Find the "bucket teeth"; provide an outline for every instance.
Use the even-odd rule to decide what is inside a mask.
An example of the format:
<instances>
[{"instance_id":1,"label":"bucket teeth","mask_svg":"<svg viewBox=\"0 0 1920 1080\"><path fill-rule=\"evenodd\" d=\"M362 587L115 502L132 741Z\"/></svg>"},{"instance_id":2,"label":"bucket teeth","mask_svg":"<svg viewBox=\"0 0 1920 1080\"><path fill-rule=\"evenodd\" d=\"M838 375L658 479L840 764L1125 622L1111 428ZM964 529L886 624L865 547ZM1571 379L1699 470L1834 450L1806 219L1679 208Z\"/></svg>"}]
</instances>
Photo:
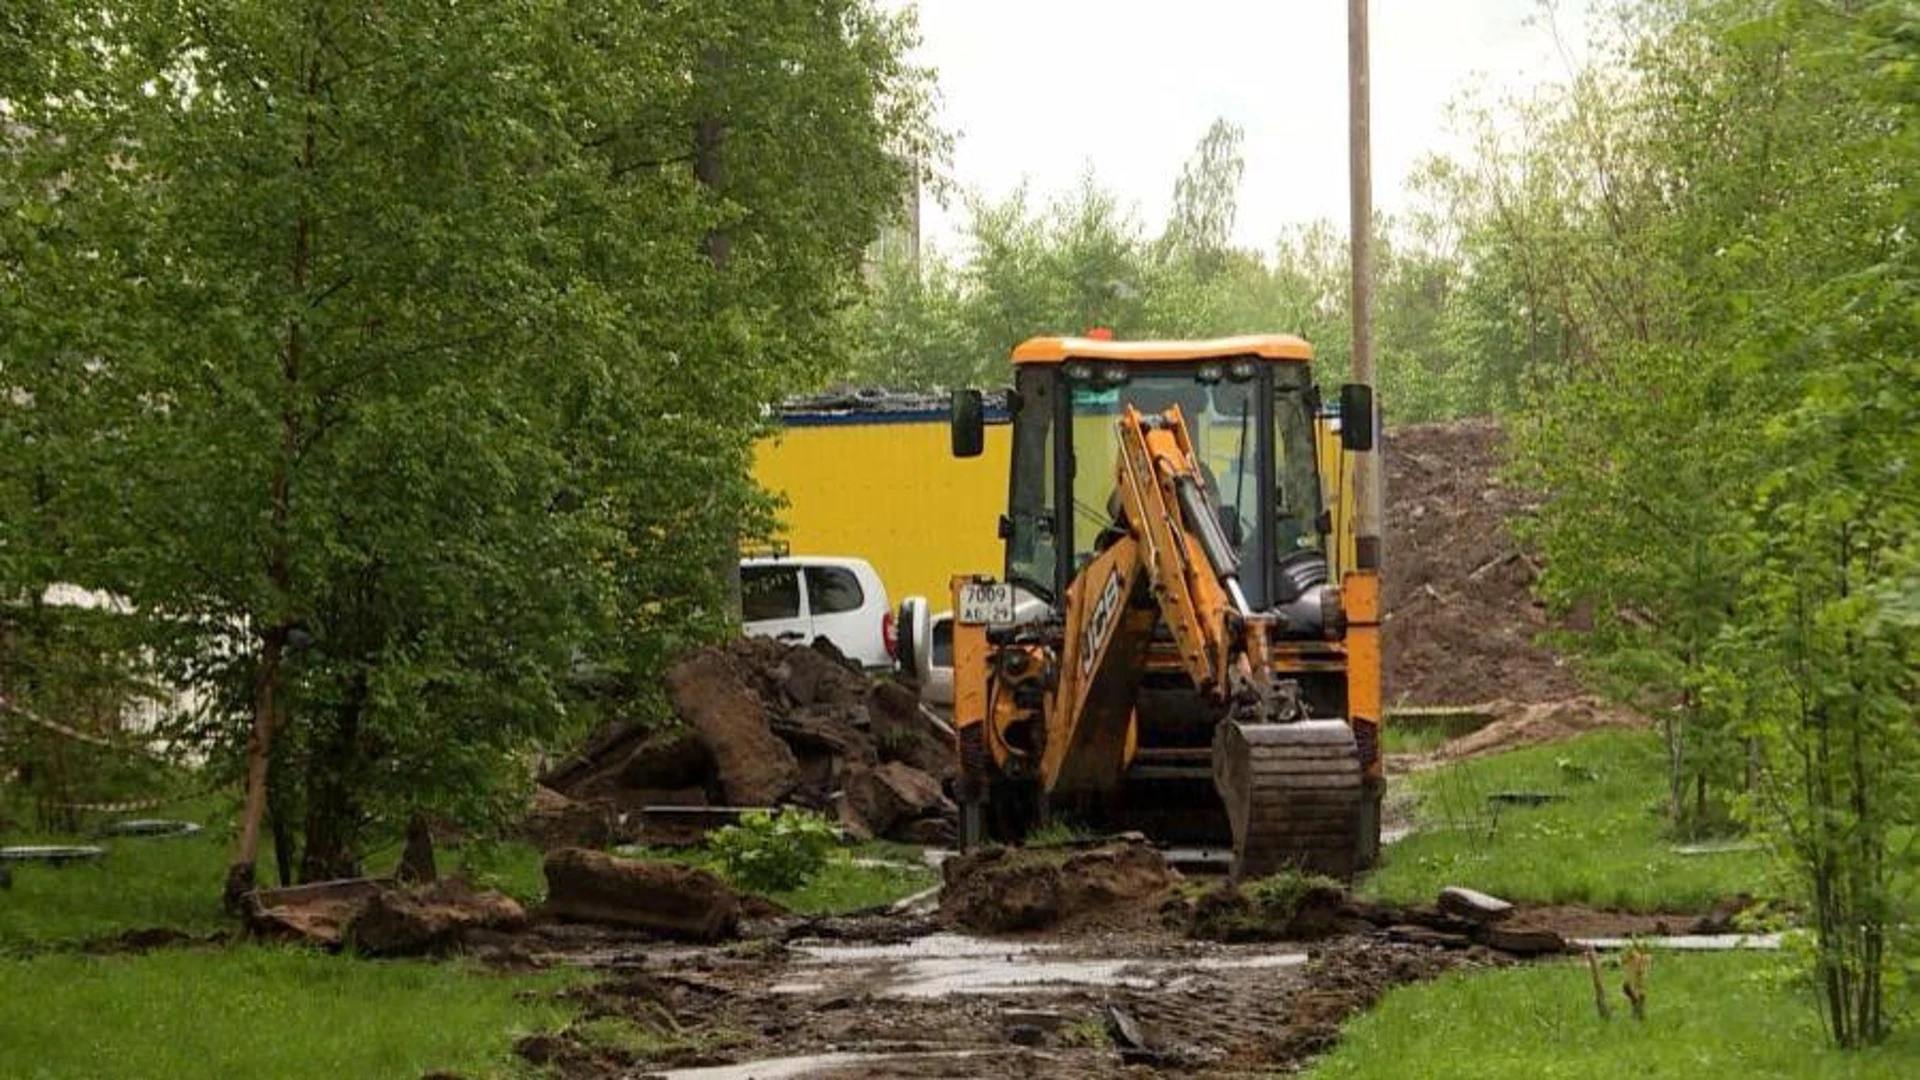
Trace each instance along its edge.
<instances>
[{"instance_id":1,"label":"bucket teeth","mask_svg":"<svg viewBox=\"0 0 1920 1080\"><path fill-rule=\"evenodd\" d=\"M1357 744L1350 726L1339 720L1306 720L1288 723L1245 723L1224 719L1216 728L1213 750L1213 780L1226 807L1233 840L1233 875L1240 880L1261 877L1287 867L1349 880L1358 867L1363 782Z\"/></svg>"}]
</instances>

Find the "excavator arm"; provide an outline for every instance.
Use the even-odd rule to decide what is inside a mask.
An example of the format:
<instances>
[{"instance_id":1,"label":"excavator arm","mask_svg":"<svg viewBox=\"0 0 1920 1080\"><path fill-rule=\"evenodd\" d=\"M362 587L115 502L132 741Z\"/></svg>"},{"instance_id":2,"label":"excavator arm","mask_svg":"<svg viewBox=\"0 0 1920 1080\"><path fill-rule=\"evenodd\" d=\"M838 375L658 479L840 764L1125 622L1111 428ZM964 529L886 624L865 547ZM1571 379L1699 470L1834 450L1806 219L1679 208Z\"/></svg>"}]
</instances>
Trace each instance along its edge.
<instances>
[{"instance_id":1,"label":"excavator arm","mask_svg":"<svg viewBox=\"0 0 1920 1080\"><path fill-rule=\"evenodd\" d=\"M1236 873L1264 873L1289 864L1327 872L1350 874L1360 780L1353 734L1342 720L1308 721L1290 687L1275 687L1269 654L1270 615L1252 611L1239 581L1239 562L1200 470L1185 419L1178 407L1146 415L1127 405L1117 421L1116 516L1094 558L1069 585L1060 666L1047 712L1039 775L1044 792L1075 793L1112 789L1124 770L1128 731L1149 643L1156 624L1169 629L1184 669L1203 697L1224 709L1214 742L1214 775L1234 833Z\"/></svg>"},{"instance_id":2,"label":"excavator arm","mask_svg":"<svg viewBox=\"0 0 1920 1080\"><path fill-rule=\"evenodd\" d=\"M1047 791L1075 792L1109 787L1124 765L1126 731L1136 696L1145 653L1156 622L1168 626L1193 683L1211 700L1225 699L1235 654L1235 627L1248 613L1234 576L1234 556L1202 484L1184 421L1177 407L1164 414L1144 414L1127 405L1119 419L1114 504L1118 513L1095 556L1069 586L1063 655L1041 766L1042 783Z\"/></svg>"}]
</instances>

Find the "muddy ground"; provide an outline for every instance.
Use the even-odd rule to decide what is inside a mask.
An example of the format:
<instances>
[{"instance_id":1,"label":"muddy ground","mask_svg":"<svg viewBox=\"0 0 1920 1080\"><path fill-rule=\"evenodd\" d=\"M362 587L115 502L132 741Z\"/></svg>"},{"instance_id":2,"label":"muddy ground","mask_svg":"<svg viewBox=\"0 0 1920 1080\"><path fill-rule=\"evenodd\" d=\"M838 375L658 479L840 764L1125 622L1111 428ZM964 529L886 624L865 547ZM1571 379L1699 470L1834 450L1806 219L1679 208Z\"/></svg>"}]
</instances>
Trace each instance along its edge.
<instances>
[{"instance_id":1,"label":"muddy ground","mask_svg":"<svg viewBox=\"0 0 1920 1080\"><path fill-rule=\"evenodd\" d=\"M1133 1065L1143 1072L1226 1077L1292 1068L1333 1044L1341 1022L1395 985L1430 978L1454 968L1512 962L1484 948L1448 949L1394 942L1379 934L1346 935L1315 943L1227 945L1189 940L1178 932L1149 930L989 937L953 932L930 920L909 916L843 921L830 939L799 930L722 948L700 949L563 939L525 957L537 963L581 963L605 972L604 980L573 993L584 1013L571 1032L523 1039L520 1054L569 1078L666 1076L694 1080L795 1077L1101 1077ZM650 1034L625 1047L595 1040L589 1033L614 1016Z\"/></svg>"},{"instance_id":2,"label":"muddy ground","mask_svg":"<svg viewBox=\"0 0 1920 1080\"><path fill-rule=\"evenodd\" d=\"M847 918L769 917L747 923L742 940L718 946L675 945L592 927L548 924L476 943L481 957L507 967L575 965L598 971L602 979L567 992L583 1013L567 1031L521 1039L519 1054L559 1076L592 1080L660 1076L683 1080L770 1080L777 1077L1100 1077L1127 1069L1146 1075L1247 1076L1293 1071L1337 1042L1340 1024L1393 988L1455 970L1511 964L1569 948L1560 936L1641 934L1689 929L1680 918L1617 915L1566 908L1503 911L1483 921L1443 906L1389 909L1319 886L1331 899L1318 906L1302 902L1264 923L1271 939L1248 945L1198 939L1215 929L1194 916L1239 893L1216 880L1184 879L1138 839L949 860L943 897L914 907ZM1055 900L1036 906L1034 883L1045 879ZM1017 933L981 930L1019 924Z\"/></svg>"}]
</instances>

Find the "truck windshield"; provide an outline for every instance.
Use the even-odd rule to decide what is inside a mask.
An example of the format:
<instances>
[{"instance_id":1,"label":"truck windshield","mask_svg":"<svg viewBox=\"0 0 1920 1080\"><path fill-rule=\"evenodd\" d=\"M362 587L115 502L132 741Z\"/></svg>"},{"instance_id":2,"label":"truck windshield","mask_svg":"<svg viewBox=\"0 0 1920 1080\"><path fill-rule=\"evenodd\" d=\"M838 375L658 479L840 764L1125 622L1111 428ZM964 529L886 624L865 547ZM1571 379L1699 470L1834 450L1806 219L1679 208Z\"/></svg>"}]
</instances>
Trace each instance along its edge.
<instances>
[{"instance_id":1,"label":"truck windshield","mask_svg":"<svg viewBox=\"0 0 1920 1080\"><path fill-rule=\"evenodd\" d=\"M1228 538L1237 544L1243 565L1242 580L1250 596L1261 595L1258 553L1261 539L1258 444L1262 421L1258 405L1259 381L1199 381L1193 368L1179 368L1147 373L1135 371L1126 383L1114 386L1093 382L1069 383L1074 454L1072 524L1075 573L1094 557L1100 533L1116 519L1110 500L1114 491L1118 440L1116 426L1123 405L1130 404L1143 412L1163 412L1178 404L1186 421L1198 456L1202 476L1219 507Z\"/></svg>"}]
</instances>

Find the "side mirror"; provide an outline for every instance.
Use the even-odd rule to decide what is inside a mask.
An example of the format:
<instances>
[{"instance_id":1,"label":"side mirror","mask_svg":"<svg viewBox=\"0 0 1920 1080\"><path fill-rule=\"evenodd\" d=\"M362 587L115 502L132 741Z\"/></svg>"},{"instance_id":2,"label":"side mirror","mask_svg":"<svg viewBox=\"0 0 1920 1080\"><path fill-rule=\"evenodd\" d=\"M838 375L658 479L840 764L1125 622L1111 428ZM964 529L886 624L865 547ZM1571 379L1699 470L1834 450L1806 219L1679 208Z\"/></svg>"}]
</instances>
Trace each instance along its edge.
<instances>
[{"instance_id":1,"label":"side mirror","mask_svg":"<svg viewBox=\"0 0 1920 1080\"><path fill-rule=\"evenodd\" d=\"M953 456L960 458L978 457L983 453L985 420L982 392L976 389L958 389L953 391L951 411L951 447Z\"/></svg>"},{"instance_id":2,"label":"side mirror","mask_svg":"<svg viewBox=\"0 0 1920 1080\"><path fill-rule=\"evenodd\" d=\"M1341 386L1339 415L1342 447L1347 451L1364 452L1373 450L1375 442L1375 411L1372 387L1366 384L1347 383Z\"/></svg>"}]
</instances>

